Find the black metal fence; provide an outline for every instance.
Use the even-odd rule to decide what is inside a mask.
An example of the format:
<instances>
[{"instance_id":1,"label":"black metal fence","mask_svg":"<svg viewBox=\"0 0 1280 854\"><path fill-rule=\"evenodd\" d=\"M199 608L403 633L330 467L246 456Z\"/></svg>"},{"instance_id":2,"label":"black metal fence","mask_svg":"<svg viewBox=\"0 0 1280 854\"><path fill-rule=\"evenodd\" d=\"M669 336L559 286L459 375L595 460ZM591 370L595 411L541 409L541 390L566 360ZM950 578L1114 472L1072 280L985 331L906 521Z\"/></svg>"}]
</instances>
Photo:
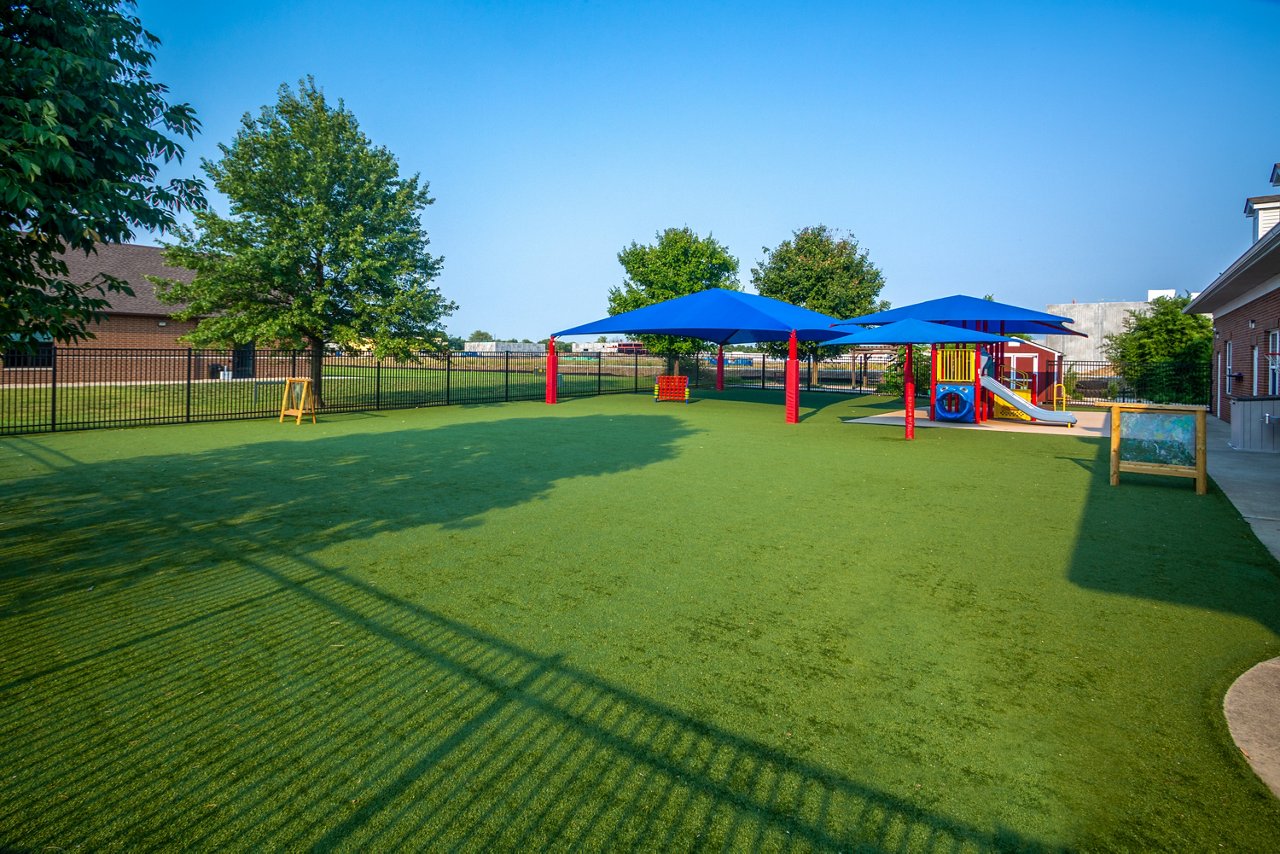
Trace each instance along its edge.
<instances>
[{"instance_id":1,"label":"black metal fence","mask_svg":"<svg viewBox=\"0 0 1280 854\"><path fill-rule=\"evenodd\" d=\"M312 358L310 351L267 351L250 349L150 349L49 347L36 358L6 358L0 374L0 435L277 416L286 378L311 376ZM417 362L401 362L360 354L326 354L322 366L322 411L358 411L543 399L546 390L546 353L456 353L423 355ZM1099 404L1117 401L1208 403L1210 365L1113 366L1107 363L1070 362L1049 376L1031 376L1032 387L1061 383L1071 404ZM688 376L694 388L714 387L716 375L715 357L688 358L675 363L645 354L559 354L558 394L564 398L616 393L651 393L655 377L673 370ZM887 368L853 355L838 359L801 366L801 382L806 390L844 391L881 391ZM786 362L753 354L726 354L724 382L727 388L782 388Z\"/></svg>"},{"instance_id":2,"label":"black metal fence","mask_svg":"<svg viewBox=\"0 0 1280 854\"><path fill-rule=\"evenodd\" d=\"M1210 362L1186 363L1167 361L1140 363L1121 363L1075 361L1064 364L1060 380L1070 401L1076 403L1103 405L1115 402L1206 405L1210 404L1212 369Z\"/></svg>"}]
</instances>

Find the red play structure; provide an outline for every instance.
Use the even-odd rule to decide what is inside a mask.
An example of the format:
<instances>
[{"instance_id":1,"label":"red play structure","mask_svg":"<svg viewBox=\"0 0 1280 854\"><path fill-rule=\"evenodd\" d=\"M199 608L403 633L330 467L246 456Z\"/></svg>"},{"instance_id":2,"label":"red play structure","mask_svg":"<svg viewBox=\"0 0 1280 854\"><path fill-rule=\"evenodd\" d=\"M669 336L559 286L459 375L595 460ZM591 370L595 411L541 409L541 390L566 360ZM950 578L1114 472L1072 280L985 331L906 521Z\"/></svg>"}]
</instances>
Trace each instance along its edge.
<instances>
[{"instance_id":1,"label":"red play structure","mask_svg":"<svg viewBox=\"0 0 1280 854\"><path fill-rule=\"evenodd\" d=\"M931 347L930 419L938 421L981 423L993 417L1071 425L1075 425L1076 417L1065 411L1066 395L1061 383L1051 383L1050 401L1053 409L1046 409L1037 405L1042 399L1038 383L1033 381L1030 374L1022 374L1008 367L1013 362L1006 352L1012 341L990 344L936 344Z\"/></svg>"}]
</instances>

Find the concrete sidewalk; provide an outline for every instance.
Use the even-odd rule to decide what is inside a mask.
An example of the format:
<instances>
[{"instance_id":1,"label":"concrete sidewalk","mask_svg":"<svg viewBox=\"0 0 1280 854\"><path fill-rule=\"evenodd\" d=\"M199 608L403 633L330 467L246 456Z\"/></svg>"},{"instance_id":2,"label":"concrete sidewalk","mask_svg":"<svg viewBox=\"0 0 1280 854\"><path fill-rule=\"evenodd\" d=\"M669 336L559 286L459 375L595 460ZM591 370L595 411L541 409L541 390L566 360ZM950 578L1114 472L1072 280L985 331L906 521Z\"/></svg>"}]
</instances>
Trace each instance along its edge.
<instances>
[{"instance_id":1,"label":"concrete sidewalk","mask_svg":"<svg viewBox=\"0 0 1280 854\"><path fill-rule=\"evenodd\" d=\"M1261 452L1238 451L1230 447L1230 425L1210 415L1206 420L1207 428L1208 473L1250 525L1261 542L1280 560L1280 454Z\"/></svg>"},{"instance_id":2,"label":"concrete sidewalk","mask_svg":"<svg viewBox=\"0 0 1280 854\"><path fill-rule=\"evenodd\" d=\"M1211 415L1207 420L1208 474L1250 525L1257 537L1276 559L1280 561L1280 454L1238 451L1230 447L1230 426ZM1258 776L1280 798L1280 657L1256 665L1237 679L1224 697L1223 710L1233 739Z\"/></svg>"}]
</instances>

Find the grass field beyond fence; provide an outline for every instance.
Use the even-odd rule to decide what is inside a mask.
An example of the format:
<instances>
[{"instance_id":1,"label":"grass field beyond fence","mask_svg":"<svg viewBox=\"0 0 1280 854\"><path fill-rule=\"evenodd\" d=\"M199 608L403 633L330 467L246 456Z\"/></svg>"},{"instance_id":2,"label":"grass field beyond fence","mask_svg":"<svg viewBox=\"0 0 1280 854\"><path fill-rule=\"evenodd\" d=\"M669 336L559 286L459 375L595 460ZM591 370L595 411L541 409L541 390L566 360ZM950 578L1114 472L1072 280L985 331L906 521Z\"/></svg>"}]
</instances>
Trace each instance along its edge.
<instances>
[{"instance_id":1,"label":"grass field beyond fence","mask_svg":"<svg viewBox=\"0 0 1280 854\"><path fill-rule=\"evenodd\" d=\"M1280 652L1280 586L1276 564L1218 490L1200 498L1185 483L1135 476L1112 489L1101 439L922 428L910 444L897 428L842 423L898 406L886 398L804 395L799 425L784 424L780 392L737 391L666 405L636 395L337 415L299 426L266 420L5 438L0 453L0 849L33 850L568 850L1273 850L1280 835L1280 805L1246 767L1222 723L1221 696L1240 671Z\"/></svg>"},{"instance_id":2,"label":"grass field beyond fence","mask_svg":"<svg viewBox=\"0 0 1280 854\"><path fill-rule=\"evenodd\" d=\"M52 347L15 365L0 366L0 435L265 417L278 412L285 377L310 377L310 351L161 349ZM424 355L413 363L379 359L370 354L329 353L322 364L322 408L328 411L376 411L433 406L537 400L545 398L547 361L545 353L461 353ZM1158 364L1117 366L1102 362L1070 362L1035 373L1022 371L1007 380L1020 388L1038 389L1040 404L1055 407L1052 389L1059 379L1072 407L1119 401L1207 404L1209 365ZM713 388L716 384L715 358L703 355L670 366L664 358L646 355L590 353L560 356L557 385L560 398L627 392L649 393L657 375L673 370L688 377L692 388ZM802 366L801 387L808 391L901 391L901 376L863 359L841 357ZM783 386L785 360L731 353L725 360L725 387L766 389ZM928 394L928 382L921 378L920 393Z\"/></svg>"}]
</instances>

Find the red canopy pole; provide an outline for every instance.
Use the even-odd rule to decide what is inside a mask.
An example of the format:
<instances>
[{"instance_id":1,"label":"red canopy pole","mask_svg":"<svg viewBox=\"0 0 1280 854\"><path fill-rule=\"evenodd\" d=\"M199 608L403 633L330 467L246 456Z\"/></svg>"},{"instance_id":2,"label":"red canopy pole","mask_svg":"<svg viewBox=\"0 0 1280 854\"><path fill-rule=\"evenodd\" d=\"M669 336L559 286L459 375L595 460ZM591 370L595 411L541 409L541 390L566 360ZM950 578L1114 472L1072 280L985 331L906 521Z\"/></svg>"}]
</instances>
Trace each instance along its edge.
<instances>
[{"instance_id":1,"label":"red canopy pole","mask_svg":"<svg viewBox=\"0 0 1280 854\"><path fill-rule=\"evenodd\" d=\"M905 438L909 440L914 438L915 426L915 413L914 408L915 386L913 371L913 345L906 344L906 359L904 369L905 432Z\"/></svg>"},{"instance_id":2,"label":"red canopy pole","mask_svg":"<svg viewBox=\"0 0 1280 854\"><path fill-rule=\"evenodd\" d=\"M975 355L974 364L974 423L980 423L983 421L981 409L983 392L981 384L981 344L974 344L974 351Z\"/></svg>"},{"instance_id":3,"label":"red canopy pole","mask_svg":"<svg viewBox=\"0 0 1280 854\"><path fill-rule=\"evenodd\" d=\"M939 373L939 345L935 343L931 345L930 360L930 395L929 420L936 420L936 406L937 388Z\"/></svg>"},{"instance_id":4,"label":"red canopy pole","mask_svg":"<svg viewBox=\"0 0 1280 854\"><path fill-rule=\"evenodd\" d=\"M558 361L555 338L551 337L548 342L546 373L546 404L557 404L558 380Z\"/></svg>"},{"instance_id":5,"label":"red canopy pole","mask_svg":"<svg viewBox=\"0 0 1280 854\"><path fill-rule=\"evenodd\" d=\"M724 391L724 355L723 344L718 347L716 371L716 391Z\"/></svg>"},{"instance_id":6,"label":"red canopy pole","mask_svg":"<svg viewBox=\"0 0 1280 854\"><path fill-rule=\"evenodd\" d=\"M798 355L796 331L792 330L790 336L785 378L786 384L786 423L798 423L798 378L799 374Z\"/></svg>"}]
</instances>

